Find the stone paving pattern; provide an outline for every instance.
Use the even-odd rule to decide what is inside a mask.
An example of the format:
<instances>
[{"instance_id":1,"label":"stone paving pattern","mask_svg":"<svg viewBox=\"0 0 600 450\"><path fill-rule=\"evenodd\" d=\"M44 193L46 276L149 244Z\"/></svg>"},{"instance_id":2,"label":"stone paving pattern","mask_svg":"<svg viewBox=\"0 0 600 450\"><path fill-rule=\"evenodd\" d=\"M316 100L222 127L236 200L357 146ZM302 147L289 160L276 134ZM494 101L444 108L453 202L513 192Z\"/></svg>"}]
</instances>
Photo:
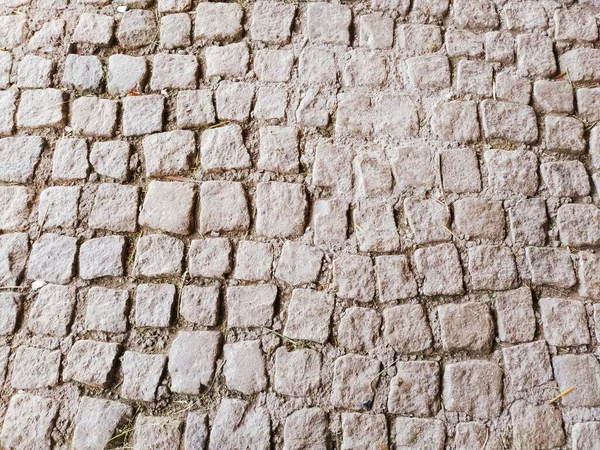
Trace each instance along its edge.
<instances>
[{"instance_id":1,"label":"stone paving pattern","mask_svg":"<svg viewBox=\"0 0 600 450\"><path fill-rule=\"evenodd\" d=\"M139 450L381 449L600 449L600 208L600 125L600 54L598 28L600 1L376 0L360 2L193 2L182 0L0 0L0 448L21 450L132 448Z\"/></svg>"}]
</instances>

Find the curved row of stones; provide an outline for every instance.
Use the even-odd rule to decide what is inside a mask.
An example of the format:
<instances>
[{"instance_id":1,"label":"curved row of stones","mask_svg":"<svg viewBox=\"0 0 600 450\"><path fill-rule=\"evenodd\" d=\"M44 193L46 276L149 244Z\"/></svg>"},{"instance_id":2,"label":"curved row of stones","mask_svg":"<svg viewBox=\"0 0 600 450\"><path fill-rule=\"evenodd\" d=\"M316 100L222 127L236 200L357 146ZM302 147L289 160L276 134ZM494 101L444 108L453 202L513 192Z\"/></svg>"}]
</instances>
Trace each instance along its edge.
<instances>
[{"instance_id":1,"label":"curved row of stones","mask_svg":"<svg viewBox=\"0 0 600 450\"><path fill-rule=\"evenodd\" d=\"M600 445L600 366L597 356L600 322L600 215L596 195L600 162L600 49L596 49L599 6L596 1L377 0L349 3L219 3L182 0L126 0L112 5L105 1L1 0L0 9L0 207L0 445L7 449L379 449L595 449Z\"/></svg>"}]
</instances>

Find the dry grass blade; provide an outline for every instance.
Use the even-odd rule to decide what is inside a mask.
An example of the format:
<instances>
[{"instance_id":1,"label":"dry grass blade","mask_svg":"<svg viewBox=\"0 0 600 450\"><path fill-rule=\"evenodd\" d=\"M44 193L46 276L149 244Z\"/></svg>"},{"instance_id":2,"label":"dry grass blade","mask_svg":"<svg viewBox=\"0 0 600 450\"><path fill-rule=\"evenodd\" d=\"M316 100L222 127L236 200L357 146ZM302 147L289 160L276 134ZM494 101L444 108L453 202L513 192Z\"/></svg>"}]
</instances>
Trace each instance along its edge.
<instances>
[{"instance_id":1,"label":"dry grass blade","mask_svg":"<svg viewBox=\"0 0 600 450\"><path fill-rule=\"evenodd\" d=\"M280 333L275 330L265 327L263 327L264 330L277 336L285 341L289 343L296 348L297 347L305 347L309 348L314 349L315 347L309 343L298 340L293 339L284 335Z\"/></svg>"},{"instance_id":2,"label":"dry grass blade","mask_svg":"<svg viewBox=\"0 0 600 450\"><path fill-rule=\"evenodd\" d=\"M556 402L576 389L577 387L578 386L574 385L572 386L571 386L559 394L555 397L548 401L548 404L552 404Z\"/></svg>"},{"instance_id":3,"label":"dry grass blade","mask_svg":"<svg viewBox=\"0 0 600 450\"><path fill-rule=\"evenodd\" d=\"M223 121L209 127L206 129L212 129L217 128L228 124L231 122L228 120L224 121Z\"/></svg>"}]
</instances>

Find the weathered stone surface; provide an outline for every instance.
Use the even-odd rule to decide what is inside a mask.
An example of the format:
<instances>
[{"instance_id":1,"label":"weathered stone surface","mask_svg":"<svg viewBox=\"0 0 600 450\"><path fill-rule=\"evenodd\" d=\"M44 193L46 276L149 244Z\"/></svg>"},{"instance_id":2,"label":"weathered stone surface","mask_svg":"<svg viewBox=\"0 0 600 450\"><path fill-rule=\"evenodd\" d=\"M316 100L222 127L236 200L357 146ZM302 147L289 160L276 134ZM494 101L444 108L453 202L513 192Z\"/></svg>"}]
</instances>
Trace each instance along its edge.
<instances>
[{"instance_id":1,"label":"weathered stone surface","mask_svg":"<svg viewBox=\"0 0 600 450\"><path fill-rule=\"evenodd\" d=\"M20 294L9 292L0 293L0 311L2 312L0 322L0 334L5 335L12 334L15 330L17 325L17 321L22 301Z\"/></svg>"},{"instance_id":2,"label":"weathered stone surface","mask_svg":"<svg viewBox=\"0 0 600 450\"><path fill-rule=\"evenodd\" d=\"M526 257L530 272L532 282L537 285L547 285L559 288L568 289L576 284L576 279L570 254L567 250L536 247L526 247Z\"/></svg>"},{"instance_id":3,"label":"weathered stone surface","mask_svg":"<svg viewBox=\"0 0 600 450\"><path fill-rule=\"evenodd\" d=\"M514 206L508 209L511 234L512 241L516 244L522 245L543 246L546 242L546 230L548 221L545 200L537 198L523 199Z\"/></svg>"},{"instance_id":4,"label":"weathered stone surface","mask_svg":"<svg viewBox=\"0 0 600 450\"><path fill-rule=\"evenodd\" d=\"M127 320L126 315L129 296L127 290L112 289L94 286L88 291L87 298L87 303L85 319L86 329L119 333L127 332Z\"/></svg>"},{"instance_id":5,"label":"weathered stone surface","mask_svg":"<svg viewBox=\"0 0 600 450\"><path fill-rule=\"evenodd\" d=\"M216 286L202 286L188 285L183 287L180 300L179 313L186 321L206 326L213 326L217 325L219 308L219 288Z\"/></svg>"},{"instance_id":6,"label":"weathered stone surface","mask_svg":"<svg viewBox=\"0 0 600 450\"><path fill-rule=\"evenodd\" d=\"M313 395L321 385L321 372L322 356L318 351L310 349L299 349L291 351L286 350L283 346L275 351L275 369L274 390L283 395L297 397L303 397ZM298 367L303 367L302 371L297 370Z\"/></svg>"},{"instance_id":7,"label":"weathered stone surface","mask_svg":"<svg viewBox=\"0 0 600 450\"><path fill-rule=\"evenodd\" d=\"M154 134L144 137L142 141L142 145L145 159L145 171L148 176L154 176L175 175L187 171L190 167L192 158L196 153L195 139L193 132L185 130L177 130L168 132Z\"/></svg>"},{"instance_id":8,"label":"weathered stone surface","mask_svg":"<svg viewBox=\"0 0 600 450\"><path fill-rule=\"evenodd\" d=\"M474 290L505 290L515 287L518 275L513 253L509 248L498 246L483 245L469 248L468 253L469 261L468 266L471 277L471 282Z\"/></svg>"},{"instance_id":9,"label":"weathered stone surface","mask_svg":"<svg viewBox=\"0 0 600 450\"><path fill-rule=\"evenodd\" d=\"M67 335L72 321L73 311L75 306L76 292L74 286L65 286L48 284L42 287L39 292L37 298L30 309L27 321L27 326L33 333L62 337Z\"/></svg>"},{"instance_id":10,"label":"weathered stone surface","mask_svg":"<svg viewBox=\"0 0 600 450\"><path fill-rule=\"evenodd\" d=\"M388 411L393 414L408 415L414 415L420 417L427 417L435 415L439 409L440 373L438 362L428 361L400 362L396 363L397 373L390 383L390 389L388 399Z\"/></svg>"},{"instance_id":11,"label":"weathered stone surface","mask_svg":"<svg viewBox=\"0 0 600 450\"><path fill-rule=\"evenodd\" d=\"M598 446L596 437L600 431L600 422L584 422L582 423L577 423L573 425L572 432L573 449L576 450L590 449L595 450Z\"/></svg>"},{"instance_id":12,"label":"weathered stone surface","mask_svg":"<svg viewBox=\"0 0 600 450\"><path fill-rule=\"evenodd\" d=\"M446 364L443 379L443 401L446 408L451 411L464 412L475 418L489 419L496 417L500 414L502 407L502 371L496 363L482 360L472 360L458 363Z\"/></svg>"},{"instance_id":13,"label":"weathered stone surface","mask_svg":"<svg viewBox=\"0 0 600 450\"><path fill-rule=\"evenodd\" d=\"M589 246L597 246L600 242L600 229L597 227L600 222L600 209L593 205L589 204L565 204L559 208L557 216L557 221L561 242L565 245L576 247Z\"/></svg>"},{"instance_id":14,"label":"weathered stone surface","mask_svg":"<svg viewBox=\"0 0 600 450\"><path fill-rule=\"evenodd\" d=\"M174 276L181 274L183 261L184 245L182 241L173 237L161 234L151 234L139 238L136 245L136 254L134 264L134 274L143 277Z\"/></svg>"},{"instance_id":15,"label":"weathered stone surface","mask_svg":"<svg viewBox=\"0 0 600 450\"><path fill-rule=\"evenodd\" d=\"M533 108L525 105L520 105L508 102L485 100L481 104L481 113L484 134L486 138L499 139L521 143L532 143L536 141L538 137L538 133L536 116Z\"/></svg>"},{"instance_id":16,"label":"weathered stone surface","mask_svg":"<svg viewBox=\"0 0 600 450\"><path fill-rule=\"evenodd\" d=\"M372 300L375 292L375 285L373 264L370 258L366 256L344 254L334 260L334 279L337 285L337 297L344 298L354 299L360 302L368 302Z\"/></svg>"},{"instance_id":17,"label":"weathered stone surface","mask_svg":"<svg viewBox=\"0 0 600 450\"><path fill-rule=\"evenodd\" d=\"M43 138L36 136L22 136L24 137L4 138L0 139L0 156L4 162L0 167L0 180L5 182L14 183L26 183L31 180L43 149L44 143Z\"/></svg>"},{"instance_id":18,"label":"weathered stone surface","mask_svg":"<svg viewBox=\"0 0 600 450\"><path fill-rule=\"evenodd\" d=\"M67 363L62 375L65 381L71 380L94 387L104 387L108 383L119 349L119 344L101 342L90 340L78 340L72 347L67 356Z\"/></svg>"},{"instance_id":19,"label":"weathered stone surface","mask_svg":"<svg viewBox=\"0 0 600 450\"><path fill-rule=\"evenodd\" d=\"M273 260L273 248L271 244L245 240L238 243L236 258L236 263L234 273L234 277L238 279L250 281L256 281L261 280L265 281L271 279Z\"/></svg>"},{"instance_id":20,"label":"weathered stone surface","mask_svg":"<svg viewBox=\"0 0 600 450\"><path fill-rule=\"evenodd\" d=\"M342 425L342 444L341 449L346 450L350 450L356 448L363 448L376 447L387 448L388 444L388 434L386 418L383 414L376 414L351 412L349 413L342 413L341 421Z\"/></svg>"},{"instance_id":21,"label":"weathered stone surface","mask_svg":"<svg viewBox=\"0 0 600 450\"><path fill-rule=\"evenodd\" d=\"M274 312L274 305L277 294L277 288L273 283L253 286L232 286L227 289L226 302L228 311L227 324L231 327L244 327L267 326L271 325Z\"/></svg>"},{"instance_id":22,"label":"weathered stone surface","mask_svg":"<svg viewBox=\"0 0 600 450\"><path fill-rule=\"evenodd\" d=\"M327 424L327 414L320 408L304 408L296 411L286 418L284 429L284 450L298 450L304 448L327 450L328 429Z\"/></svg>"},{"instance_id":23,"label":"weathered stone surface","mask_svg":"<svg viewBox=\"0 0 600 450\"><path fill-rule=\"evenodd\" d=\"M208 278L223 278L231 269L231 254L232 250L230 241L226 238L206 238L204 239L196 239L192 241L189 251L189 273L192 277L196 277L200 276Z\"/></svg>"},{"instance_id":24,"label":"weathered stone surface","mask_svg":"<svg viewBox=\"0 0 600 450\"><path fill-rule=\"evenodd\" d=\"M600 72L597 68L596 64L600 59L600 51L593 48L584 48L580 48L569 50L559 56L559 67L561 72L565 72L568 70L571 78L574 82L587 81L596 81L600 80Z\"/></svg>"},{"instance_id":25,"label":"weathered stone surface","mask_svg":"<svg viewBox=\"0 0 600 450\"><path fill-rule=\"evenodd\" d=\"M381 323L381 319L376 311L369 308L355 307L349 307L340 320L337 336L338 342L350 351L359 352L367 351L375 348L376 342L379 336L379 330Z\"/></svg>"},{"instance_id":26,"label":"weathered stone surface","mask_svg":"<svg viewBox=\"0 0 600 450\"><path fill-rule=\"evenodd\" d=\"M436 246L425 248L421 248L416 251L414 257L417 271L424 276L424 281L422 287L422 291L424 295L459 295L464 292L463 285L462 270L457 250L452 244L442 244Z\"/></svg>"},{"instance_id":27,"label":"weathered stone surface","mask_svg":"<svg viewBox=\"0 0 600 450\"><path fill-rule=\"evenodd\" d=\"M52 283L65 284L69 283L72 279L77 248L77 239L72 237L60 235L52 233L45 233L33 244L27 270L27 277L34 280L39 279Z\"/></svg>"},{"instance_id":28,"label":"weathered stone surface","mask_svg":"<svg viewBox=\"0 0 600 450\"><path fill-rule=\"evenodd\" d=\"M516 448L520 450L524 450L533 446L540 448L546 448L559 447L565 443L565 435L563 429L563 424L562 417L559 411L553 405L544 404L537 406L530 404L525 400L518 400L511 406L510 410L511 420L513 428L513 441Z\"/></svg>"},{"instance_id":29,"label":"weathered stone surface","mask_svg":"<svg viewBox=\"0 0 600 450\"><path fill-rule=\"evenodd\" d=\"M290 302L287 309L287 319L283 334L293 339L300 339L324 343L327 341L330 331L330 321L334 306L334 297L323 292L314 291L309 289L294 289Z\"/></svg>"},{"instance_id":30,"label":"weathered stone surface","mask_svg":"<svg viewBox=\"0 0 600 450\"><path fill-rule=\"evenodd\" d=\"M528 197L535 195L538 188L537 164L537 158L533 152L524 151L489 150L484 153L484 157L488 172L488 183L496 190L500 192L507 192L511 194L521 194Z\"/></svg>"},{"instance_id":31,"label":"weathered stone surface","mask_svg":"<svg viewBox=\"0 0 600 450\"><path fill-rule=\"evenodd\" d=\"M146 193L138 221L141 226L165 232L184 235L189 233L191 226L192 214L194 203L194 188L191 184L179 182L169 182L153 181L148 184L148 189Z\"/></svg>"},{"instance_id":32,"label":"weathered stone surface","mask_svg":"<svg viewBox=\"0 0 600 450\"><path fill-rule=\"evenodd\" d=\"M78 450L88 450L94 448L102 448L106 446L113 437L115 433L127 418L131 417L132 411L131 406L118 402L87 397L82 397L79 404L74 429L72 444L73 449Z\"/></svg>"},{"instance_id":33,"label":"weathered stone surface","mask_svg":"<svg viewBox=\"0 0 600 450\"><path fill-rule=\"evenodd\" d=\"M168 370L171 377L171 389L175 392L189 394L198 394L202 385L207 386L212 378L215 368L215 362L221 343L221 333L216 331L198 331L194 332L180 331L173 342L169 352Z\"/></svg>"},{"instance_id":34,"label":"weathered stone surface","mask_svg":"<svg viewBox=\"0 0 600 450\"><path fill-rule=\"evenodd\" d=\"M347 354L335 360L334 365L333 386L331 392L331 404L335 407L359 411L370 409L373 401L374 393L373 379L378 376L380 369L380 362L369 357L355 354Z\"/></svg>"},{"instance_id":35,"label":"weathered stone surface","mask_svg":"<svg viewBox=\"0 0 600 450\"><path fill-rule=\"evenodd\" d=\"M135 422L133 438L134 442L134 450L140 450L144 449L153 450L159 450L179 447L181 438L181 421L170 417L150 416L139 414Z\"/></svg>"},{"instance_id":36,"label":"weathered stone surface","mask_svg":"<svg viewBox=\"0 0 600 450\"><path fill-rule=\"evenodd\" d=\"M38 448L42 450L49 450L52 446L51 435L54 422L58 413L59 404L52 399L25 393L17 393L11 398L4 418L0 440L4 447L17 449Z\"/></svg>"},{"instance_id":37,"label":"weathered stone surface","mask_svg":"<svg viewBox=\"0 0 600 450\"><path fill-rule=\"evenodd\" d=\"M223 350L225 361L223 368L223 373L226 379L226 383L229 388L243 393L249 395L257 393L266 389L267 385L267 379L265 358L259 340L243 341L224 345Z\"/></svg>"},{"instance_id":38,"label":"weathered stone surface","mask_svg":"<svg viewBox=\"0 0 600 450\"><path fill-rule=\"evenodd\" d=\"M137 230L138 200L139 195L137 186L122 185L110 183L105 183L100 185L97 191L88 223L91 228L104 229L116 232L132 232Z\"/></svg>"},{"instance_id":39,"label":"weathered stone surface","mask_svg":"<svg viewBox=\"0 0 600 450\"><path fill-rule=\"evenodd\" d=\"M135 324L139 327L168 327L171 321L172 309L175 300L176 290L175 286L171 284L140 284L137 288L135 299Z\"/></svg>"},{"instance_id":40,"label":"weathered stone surface","mask_svg":"<svg viewBox=\"0 0 600 450\"><path fill-rule=\"evenodd\" d=\"M121 396L126 399L150 402L154 400L157 387L163 372L166 360L166 356L159 354L146 354L130 351L126 351L121 359L121 365L123 373L123 382L121 386Z\"/></svg>"},{"instance_id":41,"label":"weathered stone surface","mask_svg":"<svg viewBox=\"0 0 600 450\"><path fill-rule=\"evenodd\" d=\"M287 241L284 243L275 273L275 277L294 286L316 282L321 269L323 255L322 251L314 247L295 241Z\"/></svg>"},{"instance_id":42,"label":"weathered stone surface","mask_svg":"<svg viewBox=\"0 0 600 450\"><path fill-rule=\"evenodd\" d=\"M446 437L445 427L442 421L435 419L428 419L399 417L395 419L396 442L399 449L414 450L421 448L429 448L433 450L443 450L444 444Z\"/></svg>"},{"instance_id":43,"label":"weathered stone surface","mask_svg":"<svg viewBox=\"0 0 600 450\"><path fill-rule=\"evenodd\" d=\"M428 349L432 346L432 339L431 330L424 311L421 305L400 305L384 309L383 314L384 323L383 334L384 340L398 353L405 354L418 353Z\"/></svg>"},{"instance_id":44,"label":"weathered stone surface","mask_svg":"<svg viewBox=\"0 0 600 450\"><path fill-rule=\"evenodd\" d=\"M572 346L588 344L590 340L585 306L582 301L550 298L543 298L539 301L545 338L550 345L561 346Z\"/></svg>"},{"instance_id":45,"label":"weathered stone surface","mask_svg":"<svg viewBox=\"0 0 600 450\"><path fill-rule=\"evenodd\" d=\"M571 393L574 395L566 396L561 401L562 405L569 407L591 407L600 405L600 364L594 355L590 354L582 354L580 355L560 355L553 357L552 363L559 389L561 392L567 389L571 386L575 385L578 387Z\"/></svg>"},{"instance_id":46,"label":"weathered stone surface","mask_svg":"<svg viewBox=\"0 0 600 450\"><path fill-rule=\"evenodd\" d=\"M15 389L36 389L55 386L58 382L59 376L59 370L61 358L60 351L56 350L49 350L33 347L27 347L21 346L16 351L14 356L11 382L11 386Z\"/></svg>"},{"instance_id":47,"label":"weathered stone surface","mask_svg":"<svg viewBox=\"0 0 600 450\"><path fill-rule=\"evenodd\" d=\"M552 380L553 378L549 355L546 343L543 341L535 341L535 342L506 347L502 351L506 373L507 383L511 388L520 391L530 389L544 384Z\"/></svg>"},{"instance_id":48,"label":"weathered stone surface","mask_svg":"<svg viewBox=\"0 0 600 450\"><path fill-rule=\"evenodd\" d=\"M416 0L193 2L185 0L0 0L0 403L0 447L15 450L130 448L141 450L346 449L398 450L596 448L595 408L600 408L597 344L600 337L600 137L599 0L566 1ZM23 392L39 394L25 409L11 405ZM549 405L548 400L575 384L579 387Z\"/></svg>"},{"instance_id":49,"label":"weathered stone surface","mask_svg":"<svg viewBox=\"0 0 600 450\"><path fill-rule=\"evenodd\" d=\"M417 295L417 285L413 275L410 269L408 257L405 255L384 255L375 258L376 269L379 300L384 302L411 297Z\"/></svg>"},{"instance_id":50,"label":"weathered stone surface","mask_svg":"<svg viewBox=\"0 0 600 450\"><path fill-rule=\"evenodd\" d=\"M259 450L268 450L270 447L270 440L271 436L269 415L265 407L255 406L244 400L228 398L222 399L213 422L209 440L209 450L231 449L247 447Z\"/></svg>"},{"instance_id":51,"label":"weathered stone surface","mask_svg":"<svg viewBox=\"0 0 600 450\"><path fill-rule=\"evenodd\" d=\"M535 332L535 318L533 310L531 290L527 287L522 287L517 289L503 292L499 292L495 294L495 301L496 317L498 336L500 340L513 343L526 342L533 339Z\"/></svg>"},{"instance_id":52,"label":"weathered stone surface","mask_svg":"<svg viewBox=\"0 0 600 450\"><path fill-rule=\"evenodd\" d=\"M441 329L441 338L444 349L450 351L457 351L464 350L472 352L489 352L491 349L494 333L493 321L488 306L481 303L471 302L467 303L442 305L437 308L439 322Z\"/></svg>"},{"instance_id":53,"label":"weathered stone surface","mask_svg":"<svg viewBox=\"0 0 600 450\"><path fill-rule=\"evenodd\" d=\"M124 274L123 258L124 254L125 239L120 236L107 236L86 241L79 247L79 276L84 279L93 279L108 276L118 277Z\"/></svg>"}]
</instances>

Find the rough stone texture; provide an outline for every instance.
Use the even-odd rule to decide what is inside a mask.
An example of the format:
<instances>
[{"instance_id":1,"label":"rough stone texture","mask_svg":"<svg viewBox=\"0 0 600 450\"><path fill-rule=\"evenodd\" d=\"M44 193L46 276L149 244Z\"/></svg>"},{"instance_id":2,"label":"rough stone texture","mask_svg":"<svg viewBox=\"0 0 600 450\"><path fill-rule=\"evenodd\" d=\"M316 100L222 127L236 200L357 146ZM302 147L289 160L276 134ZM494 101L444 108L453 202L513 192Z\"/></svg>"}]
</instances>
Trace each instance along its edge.
<instances>
[{"instance_id":1,"label":"rough stone texture","mask_svg":"<svg viewBox=\"0 0 600 450\"><path fill-rule=\"evenodd\" d=\"M570 346L581 345L590 343L590 335L587 323L587 315L584 304L580 301L550 298L542 298L540 301L540 307L545 338L550 345L561 346Z\"/></svg>"},{"instance_id":2,"label":"rough stone texture","mask_svg":"<svg viewBox=\"0 0 600 450\"><path fill-rule=\"evenodd\" d=\"M35 333L60 337L67 336L72 320L73 310L75 305L76 295L76 291L74 286L66 286L47 284L40 289L36 299L29 311L27 322L28 329Z\"/></svg>"},{"instance_id":3,"label":"rough stone texture","mask_svg":"<svg viewBox=\"0 0 600 450\"><path fill-rule=\"evenodd\" d=\"M260 341L255 340L253 341L244 341L231 344L225 344L223 348L223 352L226 362L223 368L223 372L226 379L227 386L231 389L236 390L244 394L249 395L265 390L267 386L266 366L263 352L260 345Z\"/></svg>"},{"instance_id":4,"label":"rough stone texture","mask_svg":"<svg viewBox=\"0 0 600 450\"><path fill-rule=\"evenodd\" d=\"M168 370L172 380L172 390L179 393L192 394L199 393L201 385L208 385L214 373L215 362L221 343L221 334L216 331L203 331L191 332L181 331L177 335L171 346L169 354Z\"/></svg>"},{"instance_id":5,"label":"rough stone texture","mask_svg":"<svg viewBox=\"0 0 600 450\"><path fill-rule=\"evenodd\" d=\"M552 363L558 386L561 392L574 385L577 386L572 395L562 400L562 405L569 407L592 407L600 405L600 364L594 355L590 354L584 354L582 355L558 355L553 358Z\"/></svg>"},{"instance_id":6,"label":"rough stone texture","mask_svg":"<svg viewBox=\"0 0 600 450\"><path fill-rule=\"evenodd\" d=\"M64 380L72 380L95 387L104 387L108 382L109 376L113 368L119 348L119 344L101 342L89 340L78 340L72 347L67 356L67 363L63 374Z\"/></svg>"},{"instance_id":7,"label":"rough stone texture","mask_svg":"<svg viewBox=\"0 0 600 450\"><path fill-rule=\"evenodd\" d=\"M493 321L489 309L486 304L476 303L464 303L460 304L448 304L437 307L439 321L441 329L441 338L444 349L450 351L457 351L464 350L472 352L489 352L492 344L493 334Z\"/></svg>"},{"instance_id":8,"label":"rough stone texture","mask_svg":"<svg viewBox=\"0 0 600 450\"><path fill-rule=\"evenodd\" d=\"M154 400L156 390L162 374L165 364L167 358L163 355L155 355L126 351L121 359L121 365L123 373L123 383L121 387L121 396L126 399L144 401L148 402Z\"/></svg>"},{"instance_id":9,"label":"rough stone texture","mask_svg":"<svg viewBox=\"0 0 600 450\"><path fill-rule=\"evenodd\" d=\"M530 389L544 384L552 380L553 378L549 355L546 343L542 340L529 343L504 348L502 352L505 366L508 371L507 381L509 386L513 389L520 391Z\"/></svg>"},{"instance_id":10,"label":"rough stone texture","mask_svg":"<svg viewBox=\"0 0 600 450\"><path fill-rule=\"evenodd\" d=\"M87 397L82 397L80 401L75 422L72 445L74 449L81 450L85 450L93 448L103 448L110 442L115 432L132 414L132 410L131 406L118 402Z\"/></svg>"},{"instance_id":11,"label":"rough stone texture","mask_svg":"<svg viewBox=\"0 0 600 450\"><path fill-rule=\"evenodd\" d=\"M379 361L366 356L355 354L347 354L335 360L334 366L333 385L331 393L331 401L332 405L341 408L360 411L366 409L370 409L373 401L374 391L374 386L373 379L376 378L380 370L380 365Z\"/></svg>"},{"instance_id":12,"label":"rough stone texture","mask_svg":"<svg viewBox=\"0 0 600 450\"><path fill-rule=\"evenodd\" d=\"M522 450L533 447L542 448L548 448L559 447L565 443L565 435L563 429L563 421L559 410L552 405L544 404L538 406L530 404L525 400L518 400L510 407L510 412L513 429L513 441L516 448Z\"/></svg>"},{"instance_id":13,"label":"rough stone texture","mask_svg":"<svg viewBox=\"0 0 600 450\"><path fill-rule=\"evenodd\" d=\"M270 420L268 412L265 407L256 407L244 400L237 399L223 398L219 406L214 420L209 439L209 450L226 449L233 449L247 447L253 448L259 450L268 450L270 447Z\"/></svg>"},{"instance_id":14,"label":"rough stone texture","mask_svg":"<svg viewBox=\"0 0 600 450\"><path fill-rule=\"evenodd\" d=\"M294 412L286 418L284 430L284 450L296 450L304 448L318 449L327 450L327 417L324 411L319 408L306 408Z\"/></svg>"},{"instance_id":15,"label":"rough stone texture","mask_svg":"<svg viewBox=\"0 0 600 450\"><path fill-rule=\"evenodd\" d=\"M494 418L500 414L502 407L502 371L496 363L482 360L469 361L447 364L445 368L443 380L443 401L447 410L459 412L464 412L475 418Z\"/></svg>"},{"instance_id":16,"label":"rough stone texture","mask_svg":"<svg viewBox=\"0 0 600 450\"><path fill-rule=\"evenodd\" d=\"M440 374L438 363L430 361L422 361L420 362L399 362L396 364L397 372L395 377L391 380L390 390L388 400L388 409L392 414L409 415L414 415L420 417L426 417L435 415L439 408L439 400L438 402L440 388L439 384Z\"/></svg>"},{"instance_id":17,"label":"rough stone texture","mask_svg":"<svg viewBox=\"0 0 600 450\"><path fill-rule=\"evenodd\" d=\"M287 311L287 319L283 334L293 339L300 339L323 343L327 341L330 331L330 320L334 305L333 297L326 294L308 289L294 289Z\"/></svg>"},{"instance_id":18,"label":"rough stone texture","mask_svg":"<svg viewBox=\"0 0 600 450\"><path fill-rule=\"evenodd\" d=\"M421 305L400 305L384 309L383 314L384 323L383 336L384 340L398 353L416 353L424 351L431 347L432 343L432 339L431 330Z\"/></svg>"},{"instance_id":19,"label":"rough stone texture","mask_svg":"<svg viewBox=\"0 0 600 450\"><path fill-rule=\"evenodd\" d=\"M0 9L0 335L0 447L4 449L130 448L142 450L345 449L592 449L597 446L599 393L597 356L600 333L600 127L599 0L521 1L493 0L215 1L167 0L1 0ZM577 389L549 405L549 399L576 383Z\"/></svg>"},{"instance_id":20,"label":"rough stone texture","mask_svg":"<svg viewBox=\"0 0 600 450\"><path fill-rule=\"evenodd\" d=\"M10 399L4 419L0 440L5 447L18 449L37 448L41 450L50 450L52 445L51 435L54 422L58 412L59 403L49 398L23 393L18 393Z\"/></svg>"}]
</instances>

